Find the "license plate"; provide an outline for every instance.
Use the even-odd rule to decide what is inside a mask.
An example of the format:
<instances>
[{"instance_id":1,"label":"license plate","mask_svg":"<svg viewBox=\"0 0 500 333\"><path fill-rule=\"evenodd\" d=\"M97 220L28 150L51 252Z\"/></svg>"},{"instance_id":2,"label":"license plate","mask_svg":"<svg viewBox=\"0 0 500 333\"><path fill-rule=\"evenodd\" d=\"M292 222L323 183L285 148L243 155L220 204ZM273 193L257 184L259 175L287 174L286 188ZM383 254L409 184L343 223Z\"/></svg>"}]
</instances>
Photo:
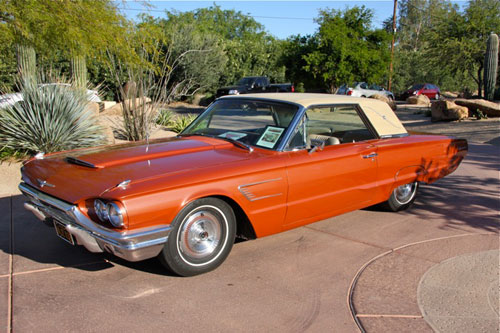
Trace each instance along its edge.
<instances>
[{"instance_id":1,"label":"license plate","mask_svg":"<svg viewBox=\"0 0 500 333\"><path fill-rule=\"evenodd\" d=\"M65 225L61 223L54 219L54 224L56 232L57 235L64 240L73 245L75 245L74 239L72 235L66 230Z\"/></svg>"}]
</instances>

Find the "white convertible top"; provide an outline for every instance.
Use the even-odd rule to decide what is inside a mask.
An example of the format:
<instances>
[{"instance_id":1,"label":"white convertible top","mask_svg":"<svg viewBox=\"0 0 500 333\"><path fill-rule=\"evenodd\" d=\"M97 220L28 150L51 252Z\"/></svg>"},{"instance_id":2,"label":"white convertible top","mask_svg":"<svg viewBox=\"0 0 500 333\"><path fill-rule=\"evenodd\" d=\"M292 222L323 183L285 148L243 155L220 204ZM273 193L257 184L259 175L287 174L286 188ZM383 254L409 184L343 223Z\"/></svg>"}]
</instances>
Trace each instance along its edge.
<instances>
[{"instance_id":1,"label":"white convertible top","mask_svg":"<svg viewBox=\"0 0 500 333\"><path fill-rule=\"evenodd\" d=\"M380 136L388 136L406 134L408 133L388 104L379 100L368 98L353 97L344 95L321 94L303 93L261 93L257 94L250 94L226 96L221 98L246 98L277 101L296 103L306 108L315 105L356 104L360 106L366 116Z\"/></svg>"}]
</instances>

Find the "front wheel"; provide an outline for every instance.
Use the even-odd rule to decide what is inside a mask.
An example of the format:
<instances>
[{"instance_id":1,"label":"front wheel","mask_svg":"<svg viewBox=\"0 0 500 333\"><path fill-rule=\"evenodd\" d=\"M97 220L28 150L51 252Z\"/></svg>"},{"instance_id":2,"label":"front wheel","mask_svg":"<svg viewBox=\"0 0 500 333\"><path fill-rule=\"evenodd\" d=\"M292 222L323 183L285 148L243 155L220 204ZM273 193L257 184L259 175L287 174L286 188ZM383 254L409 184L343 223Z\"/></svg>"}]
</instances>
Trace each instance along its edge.
<instances>
[{"instance_id":1,"label":"front wheel","mask_svg":"<svg viewBox=\"0 0 500 333\"><path fill-rule=\"evenodd\" d=\"M388 209L395 212L405 210L409 208L413 203L416 197L418 189L418 181L413 183L405 184L397 187L392 193L390 197L385 204Z\"/></svg>"},{"instance_id":2,"label":"front wheel","mask_svg":"<svg viewBox=\"0 0 500 333\"><path fill-rule=\"evenodd\" d=\"M172 229L159 258L163 265L180 276L192 276L208 272L218 267L227 257L234 243L236 225L234 212L230 206L222 200L215 198L203 198L188 204L177 216L172 223Z\"/></svg>"}]
</instances>

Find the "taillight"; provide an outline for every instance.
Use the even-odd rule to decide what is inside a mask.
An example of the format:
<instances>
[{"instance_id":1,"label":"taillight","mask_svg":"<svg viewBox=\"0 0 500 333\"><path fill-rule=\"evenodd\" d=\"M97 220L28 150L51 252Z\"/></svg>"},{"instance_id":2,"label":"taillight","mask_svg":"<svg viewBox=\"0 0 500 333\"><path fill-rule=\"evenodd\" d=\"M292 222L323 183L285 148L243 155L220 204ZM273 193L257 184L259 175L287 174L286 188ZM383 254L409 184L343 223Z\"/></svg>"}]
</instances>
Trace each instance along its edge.
<instances>
[{"instance_id":1,"label":"taillight","mask_svg":"<svg viewBox=\"0 0 500 333\"><path fill-rule=\"evenodd\" d=\"M295 92L295 89L293 84L291 87L291 92Z\"/></svg>"},{"instance_id":2,"label":"taillight","mask_svg":"<svg viewBox=\"0 0 500 333\"><path fill-rule=\"evenodd\" d=\"M350 96L351 94L352 96L353 90L352 89L349 89L346 94Z\"/></svg>"}]
</instances>

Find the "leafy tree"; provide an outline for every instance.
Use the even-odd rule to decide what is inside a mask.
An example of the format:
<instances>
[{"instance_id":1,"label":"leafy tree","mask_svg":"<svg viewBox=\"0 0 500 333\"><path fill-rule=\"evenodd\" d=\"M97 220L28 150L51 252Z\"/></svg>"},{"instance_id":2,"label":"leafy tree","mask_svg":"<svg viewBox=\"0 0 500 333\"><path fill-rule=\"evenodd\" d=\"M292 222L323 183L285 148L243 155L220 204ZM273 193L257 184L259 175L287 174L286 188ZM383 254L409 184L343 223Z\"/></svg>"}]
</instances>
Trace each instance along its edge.
<instances>
[{"instance_id":1,"label":"leafy tree","mask_svg":"<svg viewBox=\"0 0 500 333\"><path fill-rule=\"evenodd\" d=\"M349 83L355 80L362 80L372 82L379 82L384 76L388 67L389 59L389 35L382 29L373 30L370 26L373 15L372 11L363 7L354 7L343 11L337 10L321 10L317 23L321 26L311 41L313 51L303 56L306 63L304 69L315 77L321 79L328 90L333 94L342 83Z\"/></svg>"},{"instance_id":2,"label":"leafy tree","mask_svg":"<svg viewBox=\"0 0 500 333\"><path fill-rule=\"evenodd\" d=\"M284 80L285 68L279 64L283 43L265 32L263 26L252 18L238 11L230 10L223 10L218 6L208 7L185 13L168 12L168 21L172 23L191 24L200 35L212 35L218 40L218 44L227 59L224 69L219 77L218 86L233 83L244 76L253 75L268 75L272 80L279 81ZM211 89L216 90L217 85Z\"/></svg>"},{"instance_id":3,"label":"leafy tree","mask_svg":"<svg viewBox=\"0 0 500 333\"><path fill-rule=\"evenodd\" d=\"M483 0L469 1L464 11L458 6L444 0L402 0L399 4L399 15L395 56L395 63L394 90L400 91L415 83L430 82L440 85L442 89L459 90L476 86L481 92L482 73L485 45L488 34L492 31L500 31L500 2L493 0Z\"/></svg>"},{"instance_id":4,"label":"leafy tree","mask_svg":"<svg viewBox=\"0 0 500 333\"><path fill-rule=\"evenodd\" d=\"M285 75L287 79L292 81L297 87L300 85L308 88L308 90L321 90L323 83L320 81L315 79L311 73L305 70L307 63L304 57L313 51L316 46L314 36L309 35L305 36L296 35L288 38L283 44L283 51L281 54L280 64L285 68Z\"/></svg>"},{"instance_id":5,"label":"leafy tree","mask_svg":"<svg viewBox=\"0 0 500 333\"><path fill-rule=\"evenodd\" d=\"M0 3L0 34L13 43L32 48L43 58L52 59L61 55L67 59L79 59L79 67L81 71L86 71L85 64L85 58L94 59L105 59L106 52L118 53L122 58L132 58L134 54L127 41L129 23L119 14L113 2L109 0L103 0L87 1L83 0L65 1L21 0L5 0Z\"/></svg>"}]
</instances>

